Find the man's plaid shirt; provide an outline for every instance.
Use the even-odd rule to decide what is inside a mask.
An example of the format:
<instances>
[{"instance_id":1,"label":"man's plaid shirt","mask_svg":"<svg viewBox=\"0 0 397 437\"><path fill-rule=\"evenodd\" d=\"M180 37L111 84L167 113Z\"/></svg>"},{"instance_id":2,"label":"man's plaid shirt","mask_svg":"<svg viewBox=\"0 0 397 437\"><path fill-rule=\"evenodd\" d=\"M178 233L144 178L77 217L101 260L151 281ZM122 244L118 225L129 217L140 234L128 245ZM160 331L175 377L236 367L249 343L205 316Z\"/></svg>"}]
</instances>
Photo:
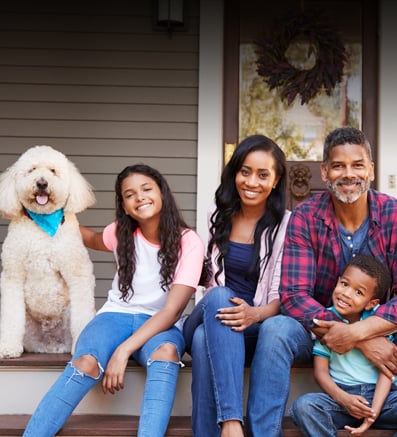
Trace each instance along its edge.
<instances>
[{"instance_id":1,"label":"man's plaid shirt","mask_svg":"<svg viewBox=\"0 0 397 437\"><path fill-rule=\"evenodd\" d=\"M298 320L307 328L314 327L313 319L335 320L333 313L325 308L332 305L331 298L333 290L340 274L341 254L341 245L338 225L329 192L323 192L297 206L292 213L287 229L282 265L280 286L281 312ZM370 222L368 234L368 244L371 254L386 265L391 272L392 280L392 287L391 296L397 296L397 199L370 189L368 195ZM397 324L397 297L394 297L376 311L376 315Z\"/></svg>"}]
</instances>

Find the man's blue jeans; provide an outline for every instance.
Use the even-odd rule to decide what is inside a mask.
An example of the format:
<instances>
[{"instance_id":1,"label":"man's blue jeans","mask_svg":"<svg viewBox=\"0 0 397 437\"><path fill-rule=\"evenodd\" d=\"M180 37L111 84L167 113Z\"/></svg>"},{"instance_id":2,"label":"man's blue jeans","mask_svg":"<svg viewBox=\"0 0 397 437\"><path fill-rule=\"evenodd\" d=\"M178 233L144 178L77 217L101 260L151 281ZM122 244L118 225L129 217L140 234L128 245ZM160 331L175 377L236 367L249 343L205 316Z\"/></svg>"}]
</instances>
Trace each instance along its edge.
<instances>
[{"instance_id":1,"label":"man's blue jeans","mask_svg":"<svg viewBox=\"0 0 397 437\"><path fill-rule=\"evenodd\" d=\"M228 300L236 294L226 287L216 287L200 300L184 325L184 333L187 349L192 356L193 436L198 437L213 437L220 435L219 424L227 420L239 420L243 423L243 395L244 365L250 365L250 381L247 404L247 431L254 437L281 436L281 424L289 392L289 381L290 369L297 355L310 360L313 343L305 329L295 320L282 316L273 317L259 324L255 324L242 333L233 331L215 318L217 309L233 305ZM265 409L269 410L270 414L265 413Z\"/></svg>"},{"instance_id":2,"label":"man's blue jeans","mask_svg":"<svg viewBox=\"0 0 397 437\"><path fill-rule=\"evenodd\" d=\"M290 383L291 369L294 364L311 362L312 358L313 341L311 336L301 323L290 317L282 315L278 315L265 320L262 324L258 338L255 355L252 363L250 375L250 388L255 389L254 394L250 399L247 412L248 426L252 436L257 437L263 436L270 437L283 437L282 425L290 390Z\"/></svg>"},{"instance_id":3,"label":"man's blue jeans","mask_svg":"<svg viewBox=\"0 0 397 437\"><path fill-rule=\"evenodd\" d=\"M28 437L53 437L63 425L81 400L96 383L102 379L103 372L114 351L120 344L134 333L151 316L143 314L103 313L98 315L88 324L79 337L74 355L62 374L43 398L28 424L23 436ZM176 347L179 359L184 351L184 340L181 331L175 327L156 335L149 340L139 349L132 356L136 361L147 369L147 374L142 402L138 433L138 437L164 437L174 401L179 367L179 363L149 359L153 352L166 342L172 344ZM99 371L99 376L95 378L82 372L73 366L73 362L78 358L89 353L97 359Z\"/></svg>"},{"instance_id":4,"label":"man's blue jeans","mask_svg":"<svg viewBox=\"0 0 397 437\"><path fill-rule=\"evenodd\" d=\"M292 406L290 412L294 421L305 436L310 437L314 436L329 437L337 437L337 429L343 429L345 425L357 427L362 423L362 419L356 419L348 414L347 410L341 406L328 395L324 393L308 393L298 398ZM394 384L385 402L380 415L376 421L371 428L394 429L397 427L397 389ZM375 388L375 384L369 384L350 386L338 384L340 388L349 393L364 396L371 405Z\"/></svg>"}]
</instances>

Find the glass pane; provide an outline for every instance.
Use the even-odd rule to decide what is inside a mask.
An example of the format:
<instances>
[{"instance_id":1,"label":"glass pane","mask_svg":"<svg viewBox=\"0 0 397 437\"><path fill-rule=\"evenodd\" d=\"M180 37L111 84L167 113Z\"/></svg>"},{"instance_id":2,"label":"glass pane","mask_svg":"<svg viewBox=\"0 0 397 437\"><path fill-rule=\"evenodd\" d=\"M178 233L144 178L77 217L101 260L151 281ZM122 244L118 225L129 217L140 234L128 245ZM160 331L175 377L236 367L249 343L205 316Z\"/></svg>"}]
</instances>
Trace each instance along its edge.
<instances>
[{"instance_id":1,"label":"glass pane","mask_svg":"<svg viewBox=\"0 0 397 437\"><path fill-rule=\"evenodd\" d=\"M239 106L239 140L253 133L262 133L274 139L284 149L288 160L318 161L322 159L322 148L325 135L334 128L344 125L350 125L361 128L362 81L361 3L357 1L334 2L330 1L301 1L279 0L272 5L256 0L247 0L240 3L240 83ZM314 82L310 89L314 95L305 101L303 92L313 73L330 77L336 76L338 72L337 56L341 57L344 51L345 61L339 64L340 80L330 86L327 94L324 82ZM258 73L262 56L271 57L275 62L266 62L265 69L266 76ZM270 78L276 81L285 74L293 74L272 89L266 81ZM287 91L288 86L297 92L296 97L288 101L288 96L282 99L282 93ZM341 44L340 48L329 50L328 46L336 41Z\"/></svg>"}]
</instances>

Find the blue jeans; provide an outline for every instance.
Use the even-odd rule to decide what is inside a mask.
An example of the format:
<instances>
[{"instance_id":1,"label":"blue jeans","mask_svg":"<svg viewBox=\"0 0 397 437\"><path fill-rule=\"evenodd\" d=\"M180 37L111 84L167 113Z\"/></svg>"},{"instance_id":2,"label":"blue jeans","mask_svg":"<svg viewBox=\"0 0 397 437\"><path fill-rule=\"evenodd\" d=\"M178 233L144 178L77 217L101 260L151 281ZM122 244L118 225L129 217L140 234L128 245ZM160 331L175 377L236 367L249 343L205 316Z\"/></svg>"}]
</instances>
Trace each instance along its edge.
<instances>
[{"instance_id":1,"label":"blue jeans","mask_svg":"<svg viewBox=\"0 0 397 437\"><path fill-rule=\"evenodd\" d=\"M232 306L228 299L236 294L226 287L215 287L199 301L184 325L184 334L188 352L192 355L192 399L193 405L192 420L193 436L198 437L213 437L221 435L219 424L228 420L240 420L243 424L243 397L244 367L250 365L250 381L247 405L247 430L253 436L270 436L265 420L275 420L267 417L263 410L266 403L277 402L282 388L286 393L285 403L288 397L290 365L282 373L280 368L285 360L285 351L282 361L272 356L269 350L273 341L277 342L277 337L285 337L282 333L289 326L288 322L299 330L300 324L292 319L281 316L271 318L259 324L253 325L243 332L236 332L224 325L215 317L218 308ZM312 342L304 328L301 336L306 342L307 359L311 359ZM303 352L301 341L295 348L299 353ZM289 376L272 377L276 372ZM269 385L269 379L273 380L273 387ZM285 404L280 415L284 415ZM281 434L281 422L279 432Z\"/></svg>"},{"instance_id":2,"label":"blue jeans","mask_svg":"<svg viewBox=\"0 0 397 437\"><path fill-rule=\"evenodd\" d=\"M312 359L313 340L301 323L290 317L282 315L277 315L266 320L262 323L257 342L255 355L251 366L250 379L250 389L254 390L254 395L250 395L247 416L249 435L256 437L264 436L269 437L282 437L282 424L289 395L291 369L294 363L309 363Z\"/></svg>"},{"instance_id":3,"label":"blue jeans","mask_svg":"<svg viewBox=\"0 0 397 437\"><path fill-rule=\"evenodd\" d=\"M74 355L62 374L50 389L41 401L29 422L23 436L28 437L53 437L59 430L88 391L102 378L104 370L114 351L119 345L133 334L151 316L143 314L134 314L112 313L108 312L97 315L85 328L79 337ZM162 345L166 343L173 344L176 348L179 359L184 352L185 343L181 331L174 326L168 330L154 336L132 355L136 361L147 369L147 373L142 403L138 433L138 437L164 437L174 401L179 368L179 363L149 359L151 355ZM73 361L86 354L92 355L98 361L99 376L96 378L84 373L73 366Z\"/></svg>"},{"instance_id":4,"label":"blue jeans","mask_svg":"<svg viewBox=\"0 0 397 437\"><path fill-rule=\"evenodd\" d=\"M356 419L348 414L347 410L341 406L328 395L324 393L308 393L298 398L292 406L290 412L293 419L303 434L308 437L316 436L327 437L337 437L337 429L342 429L346 425L357 427L362 423L362 419ZM380 415L372 427L383 429L395 429L397 425L397 389L394 384L385 402ZM364 396L371 405L375 388L375 384L369 384L349 386L338 384L340 388L349 393Z\"/></svg>"}]
</instances>

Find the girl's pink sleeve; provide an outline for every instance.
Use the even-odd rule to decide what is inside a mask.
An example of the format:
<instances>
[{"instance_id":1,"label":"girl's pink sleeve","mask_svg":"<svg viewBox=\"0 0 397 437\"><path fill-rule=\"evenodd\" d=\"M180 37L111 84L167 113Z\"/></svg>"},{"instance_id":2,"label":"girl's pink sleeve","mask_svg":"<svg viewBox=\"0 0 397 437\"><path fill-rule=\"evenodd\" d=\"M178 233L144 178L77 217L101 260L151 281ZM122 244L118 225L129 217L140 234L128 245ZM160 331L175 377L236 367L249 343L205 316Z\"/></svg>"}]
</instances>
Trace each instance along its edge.
<instances>
[{"instance_id":1,"label":"girl's pink sleeve","mask_svg":"<svg viewBox=\"0 0 397 437\"><path fill-rule=\"evenodd\" d=\"M103 241L105 245L109 250L113 251L115 250L117 246L116 229L117 225L115 221L104 228L103 233Z\"/></svg>"},{"instance_id":2,"label":"girl's pink sleeve","mask_svg":"<svg viewBox=\"0 0 397 437\"><path fill-rule=\"evenodd\" d=\"M204 257L204 245L199 236L193 230L189 230L182 236L181 247L181 255L174 279L173 283L189 286L195 288L197 288L201 273Z\"/></svg>"}]
</instances>

